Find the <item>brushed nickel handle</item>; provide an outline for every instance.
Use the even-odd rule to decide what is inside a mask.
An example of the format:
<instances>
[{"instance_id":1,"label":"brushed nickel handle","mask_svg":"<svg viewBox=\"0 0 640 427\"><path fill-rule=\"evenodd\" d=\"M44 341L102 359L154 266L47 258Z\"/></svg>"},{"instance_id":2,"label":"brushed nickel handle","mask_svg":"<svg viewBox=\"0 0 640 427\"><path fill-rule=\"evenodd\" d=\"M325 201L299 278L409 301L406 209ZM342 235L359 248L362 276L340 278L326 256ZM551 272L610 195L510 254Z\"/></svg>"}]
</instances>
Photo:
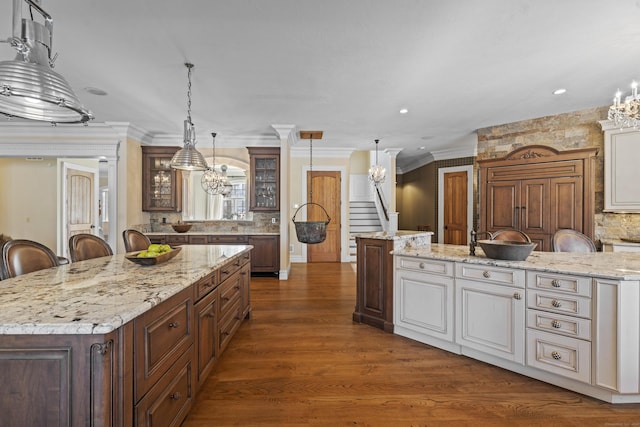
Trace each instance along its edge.
<instances>
[{"instance_id":1,"label":"brushed nickel handle","mask_svg":"<svg viewBox=\"0 0 640 427\"><path fill-rule=\"evenodd\" d=\"M513 298L517 300L521 300L522 298L521 294L519 292L515 292L513 296Z\"/></svg>"},{"instance_id":2,"label":"brushed nickel handle","mask_svg":"<svg viewBox=\"0 0 640 427\"><path fill-rule=\"evenodd\" d=\"M561 328L561 322L560 322L557 320L553 320L551 323L552 327L555 328Z\"/></svg>"},{"instance_id":3,"label":"brushed nickel handle","mask_svg":"<svg viewBox=\"0 0 640 427\"><path fill-rule=\"evenodd\" d=\"M553 287L557 287L556 288L560 287L560 281L557 279L552 279L551 283Z\"/></svg>"},{"instance_id":4,"label":"brushed nickel handle","mask_svg":"<svg viewBox=\"0 0 640 427\"><path fill-rule=\"evenodd\" d=\"M425 265L423 262L420 262L419 264L419 268L422 269L424 269Z\"/></svg>"},{"instance_id":5,"label":"brushed nickel handle","mask_svg":"<svg viewBox=\"0 0 640 427\"><path fill-rule=\"evenodd\" d=\"M553 351L551 354L553 358L553 359L558 360L560 360L562 357L560 353L556 351Z\"/></svg>"},{"instance_id":6,"label":"brushed nickel handle","mask_svg":"<svg viewBox=\"0 0 640 427\"><path fill-rule=\"evenodd\" d=\"M490 272L485 270L482 274L484 276L482 277L489 278L491 277L491 273Z\"/></svg>"},{"instance_id":7,"label":"brushed nickel handle","mask_svg":"<svg viewBox=\"0 0 640 427\"><path fill-rule=\"evenodd\" d=\"M182 397L180 392L176 392L169 395L170 399L174 400L178 400Z\"/></svg>"},{"instance_id":8,"label":"brushed nickel handle","mask_svg":"<svg viewBox=\"0 0 640 427\"><path fill-rule=\"evenodd\" d=\"M177 328L181 325L180 324L178 321L175 321L171 322L167 325L171 328Z\"/></svg>"},{"instance_id":9,"label":"brushed nickel handle","mask_svg":"<svg viewBox=\"0 0 640 427\"><path fill-rule=\"evenodd\" d=\"M559 301L554 299L551 304L552 304L553 307L560 308L562 305L563 304Z\"/></svg>"}]
</instances>

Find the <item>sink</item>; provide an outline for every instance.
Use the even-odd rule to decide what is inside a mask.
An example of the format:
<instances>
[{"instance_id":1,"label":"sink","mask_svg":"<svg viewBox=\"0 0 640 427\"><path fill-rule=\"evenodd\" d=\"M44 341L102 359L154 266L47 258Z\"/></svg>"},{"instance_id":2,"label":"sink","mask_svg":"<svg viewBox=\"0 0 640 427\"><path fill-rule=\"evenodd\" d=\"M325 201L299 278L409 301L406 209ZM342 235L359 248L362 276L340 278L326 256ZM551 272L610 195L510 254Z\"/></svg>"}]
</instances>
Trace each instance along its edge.
<instances>
[{"instance_id":1,"label":"sink","mask_svg":"<svg viewBox=\"0 0 640 427\"><path fill-rule=\"evenodd\" d=\"M503 240L479 240L477 243L482 249L487 257L494 259L505 260L521 261L526 259L537 245L537 243Z\"/></svg>"}]
</instances>

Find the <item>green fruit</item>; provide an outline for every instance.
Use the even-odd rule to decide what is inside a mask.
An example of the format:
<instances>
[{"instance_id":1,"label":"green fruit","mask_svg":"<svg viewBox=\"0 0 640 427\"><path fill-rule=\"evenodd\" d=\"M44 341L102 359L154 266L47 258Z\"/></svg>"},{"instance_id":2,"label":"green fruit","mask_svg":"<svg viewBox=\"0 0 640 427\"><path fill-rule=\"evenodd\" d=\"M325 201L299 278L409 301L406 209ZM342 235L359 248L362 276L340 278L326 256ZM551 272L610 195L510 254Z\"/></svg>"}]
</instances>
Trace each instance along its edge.
<instances>
[{"instance_id":1,"label":"green fruit","mask_svg":"<svg viewBox=\"0 0 640 427\"><path fill-rule=\"evenodd\" d=\"M162 253L170 252L172 250L170 246L171 245L163 244L160 248Z\"/></svg>"},{"instance_id":2,"label":"green fruit","mask_svg":"<svg viewBox=\"0 0 640 427\"><path fill-rule=\"evenodd\" d=\"M163 245L157 244L150 244L147 250L153 252L160 252L160 247Z\"/></svg>"}]
</instances>

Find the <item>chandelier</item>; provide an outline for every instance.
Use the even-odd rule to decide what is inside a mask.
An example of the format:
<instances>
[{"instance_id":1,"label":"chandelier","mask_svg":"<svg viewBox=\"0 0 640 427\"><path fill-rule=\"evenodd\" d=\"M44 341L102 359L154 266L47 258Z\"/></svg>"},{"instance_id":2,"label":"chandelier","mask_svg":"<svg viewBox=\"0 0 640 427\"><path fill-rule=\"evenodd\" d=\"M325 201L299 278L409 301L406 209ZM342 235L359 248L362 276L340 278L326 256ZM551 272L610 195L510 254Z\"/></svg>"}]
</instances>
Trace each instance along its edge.
<instances>
[{"instance_id":1,"label":"chandelier","mask_svg":"<svg viewBox=\"0 0 640 427\"><path fill-rule=\"evenodd\" d=\"M376 164L369 168L368 176L369 180L375 184L379 184L385 181L386 169L382 165L378 164L378 146L379 140L377 139L375 140L376 148Z\"/></svg>"},{"instance_id":2,"label":"chandelier","mask_svg":"<svg viewBox=\"0 0 640 427\"><path fill-rule=\"evenodd\" d=\"M84 123L93 118L92 113L82 105L70 86L62 76L52 70L57 54L51 57L53 22L52 18L39 4L41 0L24 0L29 6L31 18L34 10L44 18L44 24L22 18L22 0L13 0L13 35L7 40L17 52L15 59L0 62L0 113L8 117L17 117L54 123Z\"/></svg>"},{"instance_id":3,"label":"chandelier","mask_svg":"<svg viewBox=\"0 0 640 427\"><path fill-rule=\"evenodd\" d=\"M621 102L621 91L616 92L613 102L608 111L608 119L613 121L615 125L622 128L629 127L637 128L640 124L640 98L638 98L638 83L634 81L631 85L632 91L631 95L625 98L624 102Z\"/></svg>"},{"instance_id":4,"label":"chandelier","mask_svg":"<svg viewBox=\"0 0 640 427\"><path fill-rule=\"evenodd\" d=\"M207 169L207 164L201 153L195 148L196 138L195 127L191 119L191 71L194 65L190 63L184 63L188 70L188 87L187 96L188 100L187 107L187 118L184 122L184 147L176 152L171 161L171 167L177 169L194 171Z\"/></svg>"},{"instance_id":5,"label":"chandelier","mask_svg":"<svg viewBox=\"0 0 640 427\"><path fill-rule=\"evenodd\" d=\"M215 141L216 133L212 133L213 158L212 165L203 173L201 180L201 186L205 192L211 195L221 195L226 196L232 191L232 185L229 181L226 175L226 166L222 164L223 173L220 173L215 170L216 157L215 150Z\"/></svg>"}]
</instances>

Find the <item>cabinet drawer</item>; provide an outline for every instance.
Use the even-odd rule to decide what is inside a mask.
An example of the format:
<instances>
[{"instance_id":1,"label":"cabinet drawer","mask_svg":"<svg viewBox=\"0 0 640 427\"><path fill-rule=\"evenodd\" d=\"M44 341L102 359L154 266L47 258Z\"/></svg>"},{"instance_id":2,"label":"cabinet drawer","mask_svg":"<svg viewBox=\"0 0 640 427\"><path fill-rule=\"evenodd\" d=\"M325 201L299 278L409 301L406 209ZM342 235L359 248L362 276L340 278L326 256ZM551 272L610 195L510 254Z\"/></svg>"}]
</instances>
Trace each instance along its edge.
<instances>
[{"instance_id":1,"label":"cabinet drawer","mask_svg":"<svg viewBox=\"0 0 640 427\"><path fill-rule=\"evenodd\" d=\"M189 244L207 244L208 242L208 236L206 235L190 235L189 237L188 235L188 240Z\"/></svg>"},{"instance_id":2,"label":"cabinet drawer","mask_svg":"<svg viewBox=\"0 0 640 427\"><path fill-rule=\"evenodd\" d=\"M186 416L192 405L193 396L192 369L191 359L193 347L188 350L171 368L139 403L135 408L137 426L179 426Z\"/></svg>"},{"instance_id":3,"label":"cabinet drawer","mask_svg":"<svg viewBox=\"0 0 640 427\"><path fill-rule=\"evenodd\" d=\"M407 257L398 257L396 260L396 264L397 268L412 271L418 271L449 276L453 277L454 269L454 264L453 262Z\"/></svg>"},{"instance_id":4,"label":"cabinet drawer","mask_svg":"<svg viewBox=\"0 0 640 427\"><path fill-rule=\"evenodd\" d=\"M573 276L541 272L527 271L527 288L562 292L589 297L591 296L591 278L587 277Z\"/></svg>"},{"instance_id":5,"label":"cabinet drawer","mask_svg":"<svg viewBox=\"0 0 640 427\"><path fill-rule=\"evenodd\" d=\"M522 270L503 268L493 266L474 264L460 263L456 263L456 277L477 281L513 286L524 288L525 284L525 272Z\"/></svg>"},{"instance_id":6,"label":"cabinet drawer","mask_svg":"<svg viewBox=\"0 0 640 427\"><path fill-rule=\"evenodd\" d=\"M223 352L233 335L240 325L242 319L241 306L241 301L239 297L231 301L228 305L225 314L221 316L220 324L219 338L220 354Z\"/></svg>"},{"instance_id":7,"label":"cabinet drawer","mask_svg":"<svg viewBox=\"0 0 640 427\"><path fill-rule=\"evenodd\" d=\"M591 344L590 342L535 330L529 329L527 331L527 365L533 367L590 384L591 372Z\"/></svg>"},{"instance_id":8,"label":"cabinet drawer","mask_svg":"<svg viewBox=\"0 0 640 427\"><path fill-rule=\"evenodd\" d=\"M219 282L222 283L229 278L240 269L241 265L246 261L243 257L239 257L231 262L229 262L223 266L218 270L219 278Z\"/></svg>"},{"instance_id":9,"label":"cabinet drawer","mask_svg":"<svg viewBox=\"0 0 640 427\"><path fill-rule=\"evenodd\" d=\"M212 244L246 244L248 240L246 235L208 235L208 242Z\"/></svg>"},{"instance_id":10,"label":"cabinet drawer","mask_svg":"<svg viewBox=\"0 0 640 427\"><path fill-rule=\"evenodd\" d=\"M527 313L527 327L542 330L552 333L557 333L589 341L591 340L591 320L568 316L564 315L529 309Z\"/></svg>"},{"instance_id":11,"label":"cabinet drawer","mask_svg":"<svg viewBox=\"0 0 640 427\"><path fill-rule=\"evenodd\" d=\"M578 316L589 319L591 318L591 298L549 292L545 292L534 290L528 290L527 295L528 307L536 309Z\"/></svg>"},{"instance_id":12,"label":"cabinet drawer","mask_svg":"<svg viewBox=\"0 0 640 427\"><path fill-rule=\"evenodd\" d=\"M177 360L193 342L193 323L192 315L193 311L192 300L193 290L188 288L155 307L134 320L134 342L136 389L136 399L140 399Z\"/></svg>"},{"instance_id":13,"label":"cabinet drawer","mask_svg":"<svg viewBox=\"0 0 640 427\"><path fill-rule=\"evenodd\" d=\"M170 234L165 236L165 240L167 244L188 244L189 242L189 236L185 235L176 235Z\"/></svg>"},{"instance_id":14,"label":"cabinet drawer","mask_svg":"<svg viewBox=\"0 0 640 427\"><path fill-rule=\"evenodd\" d=\"M200 299L205 296L215 288L219 282L217 278L218 277L217 270L204 278L198 281L195 286L195 290L196 294L195 299L196 301Z\"/></svg>"},{"instance_id":15,"label":"cabinet drawer","mask_svg":"<svg viewBox=\"0 0 640 427\"><path fill-rule=\"evenodd\" d=\"M220 303L220 316L223 317L228 311L235 301L240 299L241 281L241 277L239 273L231 277L221 284L219 289Z\"/></svg>"}]
</instances>

